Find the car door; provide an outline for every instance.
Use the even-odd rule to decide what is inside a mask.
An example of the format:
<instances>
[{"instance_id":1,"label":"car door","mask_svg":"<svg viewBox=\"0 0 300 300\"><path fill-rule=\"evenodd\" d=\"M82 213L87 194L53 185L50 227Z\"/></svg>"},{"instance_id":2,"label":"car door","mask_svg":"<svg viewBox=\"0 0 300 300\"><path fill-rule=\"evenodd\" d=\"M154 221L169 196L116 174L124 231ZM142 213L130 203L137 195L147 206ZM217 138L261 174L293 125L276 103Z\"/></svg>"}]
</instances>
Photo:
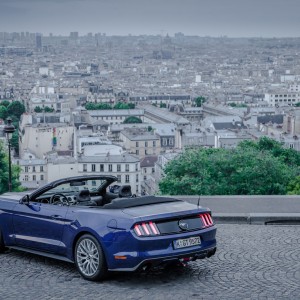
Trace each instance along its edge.
<instances>
[{"instance_id":1,"label":"car door","mask_svg":"<svg viewBox=\"0 0 300 300\"><path fill-rule=\"evenodd\" d=\"M62 237L65 224L65 217L67 213L68 206L55 205L35 202L31 202L28 204L20 203L15 208L13 219L14 234L16 245L41 251L45 251L60 254L64 253L65 247L62 242Z\"/></svg>"}]
</instances>

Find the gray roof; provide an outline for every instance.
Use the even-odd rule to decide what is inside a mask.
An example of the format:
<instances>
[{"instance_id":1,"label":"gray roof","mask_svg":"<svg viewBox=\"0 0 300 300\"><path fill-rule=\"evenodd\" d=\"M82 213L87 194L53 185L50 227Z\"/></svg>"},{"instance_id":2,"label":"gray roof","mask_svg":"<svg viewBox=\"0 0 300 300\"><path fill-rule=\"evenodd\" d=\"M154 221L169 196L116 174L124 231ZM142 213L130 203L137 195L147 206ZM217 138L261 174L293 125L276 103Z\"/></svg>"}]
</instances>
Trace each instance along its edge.
<instances>
[{"instance_id":1,"label":"gray roof","mask_svg":"<svg viewBox=\"0 0 300 300\"><path fill-rule=\"evenodd\" d=\"M283 121L284 115L267 115L265 116L258 116L257 119L258 122L263 124L270 123L268 122L279 124L283 124Z\"/></svg>"},{"instance_id":2,"label":"gray roof","mask_svg":"<svg viewBox=\"0 0 300 300\"><path fill-rule=\"evenodd\" d=\"M143 116L144 114L144 110L142 109L120 109L116 110L90 110L88 111L91 117L97 117L116 116Z\"/></svg>"},{"instance_id":3,"label":"gray roof","mask_svg":"<svg viewBox=\"0 0 300 300\"><path fill-rule=\"evenodd\" d=\"M159 137L155 134L146 130L134 128L128 128L120 132L129 139L133 141L155 140L159 140Z\"/></svg>"},{"instance_id":4,"label":"gray roof","mask_svg":"<svg viewBox=\"0 0 300 300\"><path fill-rule=\"evenodd\" d=\"M78 163L110 163L108 162L115 163L137 163L140 161L138 157L137 156L126 153L125 153L121 155L117 155L97 156L82 156L78 158Z\"/></svg>"},{"instance_id":5,"label":"gray roof","mask_svg":"<svg viewBox=\"0 0 300 300\"><path fill-rule=\"evenodd\" d=\"M155 164L158 159L158 156L147 156L142 159L141 158L140 166L143 167L154 167Z\"/></svg>"}]
</instances>

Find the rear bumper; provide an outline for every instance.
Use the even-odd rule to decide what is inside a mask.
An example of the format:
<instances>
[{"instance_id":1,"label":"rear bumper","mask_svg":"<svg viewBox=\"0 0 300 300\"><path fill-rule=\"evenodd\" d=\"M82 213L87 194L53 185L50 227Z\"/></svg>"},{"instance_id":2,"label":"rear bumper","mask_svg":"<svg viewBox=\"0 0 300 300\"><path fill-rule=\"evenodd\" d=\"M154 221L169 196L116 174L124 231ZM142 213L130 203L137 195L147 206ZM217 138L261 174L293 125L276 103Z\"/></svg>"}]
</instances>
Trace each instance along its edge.
<instances>
[{"instance_id":1,"label":"rear bumper","mask_svg":"<svg viewBox=\"0 0 300 300\"><path fill-rule=\"evenodd\" d=\"M148 238L137 238L130 234L120 243L114 243L115 249L120 250L110 252L108 263L108 269L111 271L132 271L143 270L169 264L173 264L177 262L184 262L193 261L199 259L207 258L215 254L216 250L216 228L214 226L199 231L189 232L179 235L173 235ZM184 239L196 236L200 236L201 244L193 246L177 249L174 248L174 241L178 239Z\"/></svg>"},{"instance_id":2,"label":"rear bumper","mask_svg":"<svg viewBox=\"0 0 300 300\"><path fill-rule=\"evenodd\" d=\"M153 268L162 267L167 265L176 263L194 261L198 259L201 259L208 258L214 255L216 251L216 247L215 247L195 252L192 252L184 254L173 256L169 256L152 258L146 259L142 261L137 265L131 268L129 268L109 269L109 271L145 271Z\"/></svg>"}]
</instances>

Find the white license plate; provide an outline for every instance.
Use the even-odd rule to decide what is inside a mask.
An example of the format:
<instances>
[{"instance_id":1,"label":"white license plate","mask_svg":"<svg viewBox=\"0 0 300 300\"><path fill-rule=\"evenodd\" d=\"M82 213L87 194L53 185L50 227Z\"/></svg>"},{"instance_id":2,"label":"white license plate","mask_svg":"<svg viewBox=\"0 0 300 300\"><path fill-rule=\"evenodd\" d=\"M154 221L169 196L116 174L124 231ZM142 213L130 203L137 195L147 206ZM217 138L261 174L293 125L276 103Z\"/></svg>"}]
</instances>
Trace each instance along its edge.
<instances>
[{"instance_id":1,"label":"white license plate","mask_svg":"<svg viewBox=\"0 0 300 300\"><path fill-rule=\"evenodd\" d=\"M182 248L189 247L202 244L199 236L195 237L191 237L186 239L181 239L173 241L174 248L177 249Z\"/></svg>"}]
</instances>

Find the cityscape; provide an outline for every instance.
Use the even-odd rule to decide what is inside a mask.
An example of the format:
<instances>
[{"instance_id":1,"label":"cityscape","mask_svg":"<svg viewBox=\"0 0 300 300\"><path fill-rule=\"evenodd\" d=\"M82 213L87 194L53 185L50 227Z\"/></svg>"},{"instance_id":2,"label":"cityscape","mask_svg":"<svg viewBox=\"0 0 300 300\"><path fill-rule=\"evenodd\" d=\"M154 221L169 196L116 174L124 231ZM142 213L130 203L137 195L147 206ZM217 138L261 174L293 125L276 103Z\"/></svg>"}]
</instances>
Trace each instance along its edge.
<instances>
[{"instance_id":1,"label":"cityscape","mask_svg":"<svg viewBox=\"0 0 300 300\"><path fill-rule=\"evenodd\" d=\"M297 107L300 103L300 75L299 38L240 38L187 36L183 33L133 36L108 36L104 33L90 33L81 36L78 32L70 32L68 36L43 35L39 33L21 32L0 32L0 100L10 102L18 101L24 105L25 113L21 116L17 131L18 149L12 148L12 162L21 168L19 179L23 188L34 189L59 178L99 172L117 176L120 184L130 183L135 194L151 194L159 192L158 184L163 175L165 165L188 147L233 148L242 140L256 140L265 135L280 142L286 147L299 151L300 111ZM5 119L1 120L0 133L5 144ZM140 123L124 122L132 117L137 118ZM107 105L109 109L101 109L101 105Z\"/></svg>"}]
</instances>

